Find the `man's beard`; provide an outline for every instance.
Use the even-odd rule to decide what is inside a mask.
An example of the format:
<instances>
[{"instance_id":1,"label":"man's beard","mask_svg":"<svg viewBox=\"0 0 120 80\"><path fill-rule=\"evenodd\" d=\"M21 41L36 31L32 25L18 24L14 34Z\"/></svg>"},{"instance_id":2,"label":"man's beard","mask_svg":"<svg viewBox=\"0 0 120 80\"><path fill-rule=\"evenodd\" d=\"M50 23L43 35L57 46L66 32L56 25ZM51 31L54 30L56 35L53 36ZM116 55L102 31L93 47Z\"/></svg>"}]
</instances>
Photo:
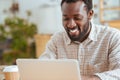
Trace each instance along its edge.
<instances>
[{"instance_id":1,"label":"man's beard","mask_svg":"<svg viewBox=\"0 0 120 80\"><path fill-rule=\"evenodd\" d=\"M72 35L71 36L70 31L72 29L66 28L66 31L69 37L72 41L80 41L84 40L84 37L86 37L86 33L88 32L88 29L85 29L90 27L85 27L90 25L84 25L85 28L82 32L79 26L75 26L74 29L74 30L78 30L79 32L79 34L77 35Z\"/></svg>"},{"instance_id":2,"label":"man's beard","mask_svg":"<svg viewBox=\"0 0 120 80\"><path fill-rule=\"evenodd\" d=\"M67 32L69 37L72 41L79 41L81 38L83 34L81 34L81 30L77 25L76 27L78 28L79 34L75 36L76 35L71 35L69 34L71 33Z\"/></svg>"}]
</instances>

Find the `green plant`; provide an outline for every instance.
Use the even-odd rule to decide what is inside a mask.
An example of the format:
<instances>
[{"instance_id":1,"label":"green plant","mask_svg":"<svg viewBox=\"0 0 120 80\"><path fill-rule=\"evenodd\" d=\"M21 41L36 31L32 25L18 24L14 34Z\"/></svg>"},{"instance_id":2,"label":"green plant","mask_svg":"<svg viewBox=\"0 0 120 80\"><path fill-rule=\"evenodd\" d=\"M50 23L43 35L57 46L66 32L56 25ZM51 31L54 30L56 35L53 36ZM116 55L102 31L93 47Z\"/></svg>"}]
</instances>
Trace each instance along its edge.
<instances>
[{"instance_id":1,"label":"green plant","mask_svg":"<svg viewBox=\"0 0 120 80\"><path fill-rule=\"evenodd\" d=\"M7 61L9 65L10 64L14 63L13 61L18 58L29 57L27 58L35 57L35 50L34 35L36 34L37 30L36 25L27 21L27 20L17 17L12 17L14 18L7 18L5 19L5 23L0 25L0 42L5 42L5 40L9 39L9 38L13 40L10 43L9 48L10 50L4 53L3 54L3 62L7 64Z\"/></svg>"}]
</instances>

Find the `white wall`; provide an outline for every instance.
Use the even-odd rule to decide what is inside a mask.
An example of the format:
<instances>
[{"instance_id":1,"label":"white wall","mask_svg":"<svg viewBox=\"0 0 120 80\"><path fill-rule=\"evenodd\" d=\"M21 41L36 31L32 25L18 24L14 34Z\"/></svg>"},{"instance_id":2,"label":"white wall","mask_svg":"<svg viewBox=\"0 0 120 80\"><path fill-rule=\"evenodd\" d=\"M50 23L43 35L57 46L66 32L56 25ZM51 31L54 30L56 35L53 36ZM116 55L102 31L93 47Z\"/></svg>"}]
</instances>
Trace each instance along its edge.
<instances>
[{"instance_id":1,"label":"white wall","mask_svg":"<svg viewBox=\"0 0 120 80\"><path fill-rule=\"evenodd\" d=\"M26 0L22 1L24 0L19 0L20 8L20 12L19 16L26 18L25 11L28 10L32 11L32 16L30 17L30 21L36 23L38 27L38 33L45 34L52 34L57 31L62 29L61 19L60 6L57 1L53 2L51 2L48 0L37 0L37 4L34 0L28 1L30 0Z\"/></svg>"},{"instance_id":2,"label":"white wall","mask_svg":"<svg viewBox=\"0 0 120 80\"><path fill-rule=\"evenodd\" d=\"M4 19L9 16L11 15L8 10L9 10L10 5L11 7L12 1L13 0L0 0L0 24L3 23L4 23ZM6 11L6 13L3 12Z\"/></svg>"},{"instance_id":3,"label":"white wall","mask_svg":"<svg viewBox=\"0 0 120 80\"><path fill-rule=\"evenodd\" d=\"M94 14L95 16L96 14L96 18L94 15L93 19L93 22L97 24L100 24L100 8L99 10L100 6L100 1L98 0L93 0L93 6ZM96 6L96 7L95 8L95 6Z\"/></svg>"}]
</instances>

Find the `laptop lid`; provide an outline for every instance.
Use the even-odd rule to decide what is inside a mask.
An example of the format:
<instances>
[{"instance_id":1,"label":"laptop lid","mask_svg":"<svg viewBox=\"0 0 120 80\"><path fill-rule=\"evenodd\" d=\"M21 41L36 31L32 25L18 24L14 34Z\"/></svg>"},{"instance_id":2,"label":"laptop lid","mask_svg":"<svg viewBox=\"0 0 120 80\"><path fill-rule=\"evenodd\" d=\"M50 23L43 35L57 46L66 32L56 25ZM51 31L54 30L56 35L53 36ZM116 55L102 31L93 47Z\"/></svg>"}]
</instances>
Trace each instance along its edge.
<instances>
[{"instance_id":1,"label":"laptop lid","mask_svg":"<svg viewBox=\"0 0 120 80\"><path fill-rule=\"evenodd\" d=\"M16 60L18 67L19 71L21 80L80 80L80 73L79 66L77 61L72 59L54 60L48 60L32 59L18 59Z\"/></svg>"}]
</instances>

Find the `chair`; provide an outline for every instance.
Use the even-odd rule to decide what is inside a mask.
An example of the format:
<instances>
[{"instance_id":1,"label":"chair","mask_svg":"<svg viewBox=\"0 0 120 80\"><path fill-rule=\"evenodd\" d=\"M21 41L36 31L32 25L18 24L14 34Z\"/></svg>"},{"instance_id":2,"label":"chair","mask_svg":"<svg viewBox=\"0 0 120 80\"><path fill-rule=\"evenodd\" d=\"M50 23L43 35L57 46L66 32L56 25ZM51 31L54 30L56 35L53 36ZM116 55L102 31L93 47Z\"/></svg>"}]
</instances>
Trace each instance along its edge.
<instances>
[{"instance_id":1,"label":"chair","mask_svg":"<svg viewBox=\"0 0 120 80\"><path fill-rule=\"evenodd\" d=\"M42 53L44 52L46 44L50 38L51 36L51 34L37 34L34 36L35 40L36 52L36 57L38 58L41 54Z\"/></svg>"}]
</instances>

